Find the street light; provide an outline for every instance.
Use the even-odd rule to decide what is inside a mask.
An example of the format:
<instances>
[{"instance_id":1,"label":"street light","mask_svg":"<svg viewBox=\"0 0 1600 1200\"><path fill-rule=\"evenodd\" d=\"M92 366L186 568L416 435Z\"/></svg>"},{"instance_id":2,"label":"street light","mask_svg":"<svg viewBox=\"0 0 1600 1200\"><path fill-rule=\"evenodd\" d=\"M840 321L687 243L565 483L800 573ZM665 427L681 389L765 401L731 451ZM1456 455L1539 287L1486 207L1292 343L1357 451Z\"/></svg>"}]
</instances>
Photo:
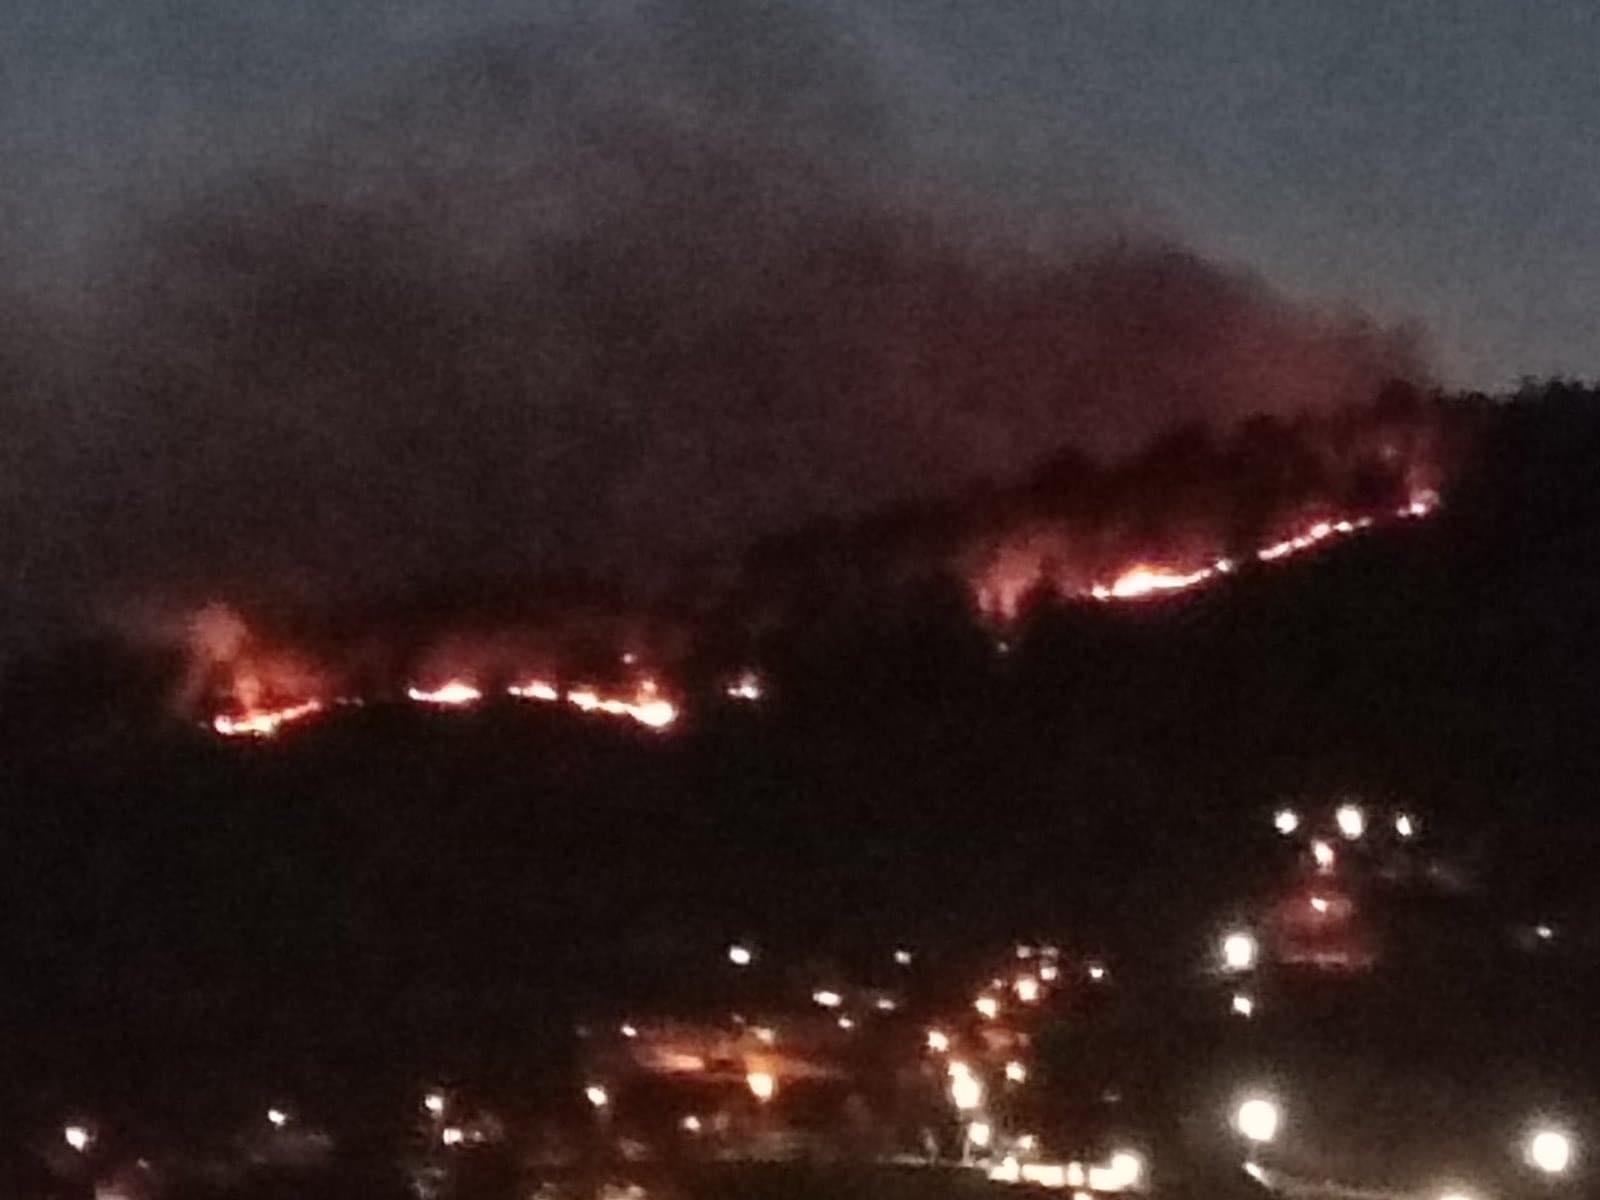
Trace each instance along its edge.
<instances>
[{"instance_id":1,"label":"street light","mask_svg":"<svg viewBox=\"0 0 1600 1200\"><path fill-rule=\"evenodd\" d=\"M93 1141L93 1134L86 1126L79 1124L69 1124L63 1128L63 1138L67 1145L76 1152L85 1153Z\"/></svg>"},{"instance_id":2,"label":"street light","mask_svg":"<svg viewBox=\"0 0 1600 1200\"><path fill-rule=\"evenodd\" d=\"M1285 808L1277 811L1274 816L1274 827L1282 835L1287 837L1295 833L1300 825L1300 817L1293 809Z\"/></svg>"},{"instance_id":3,"label":"street light","mask_svg":"<svg viewBox=\"0 0 1600 1200\"><path fill-rule=\"evenodd\" d=\"M1335 820L1340 833L1348 840L1358 840L1364 835L1366 824L1365 812L1356 804L1345 804L1336 809Z\"/></svg>"},{"instance_id":4,"label":"street light","mask_svg":"<svg viewBox=\"0 0 1600 1200\"><path fill-rule=\"evenodd\" d=\"M1279 1106L1272 1100L1259 1096L1246 1099L1239 1105L1235 1115L1235 1125L1239 1132L1250 1141L1262 1144L1270 1143L1276 1139L1282 1115Z\"/></svg>"},{"instance_id":5,"label":"street light","mask_svg":"<svg viewBox=\"0 0 1600 1200\"><path fill-rule=\"evenodd\" d=\"M1549 1128L1537 1130L1528 1141L1527 1156L1529 1164L1547 1175L1563 1175L1570 1167L1573 1157L1572 1138L1560 1131Z\"/></svg>"},{"instance_id":6,"label":"street light","mask_svg":"<svg viewBox=\"0 0 1600 1200\"><path fill-rule=\"evenodd\" d=\"M727 948L727 957L729 962L736 966L742 967L750 965L753 960L753 951L748 947L741 944L733 944Z\"/></svg>"},{"instance_id":7,"label":"street light","mask_svg":"<svg viewBox=\"0 0 1600 1200\"><path fill-rule=\"evenodd\" d=\"M950 1093L951 1099L956 1108L961 1111L971 1111L977 1109L982 1105L984 1094L983 1083L966 1069L953 1074L950 1084Z\"/></svg>"},{"instance_id":8,"label":"street light","mask_svg":"<svg viewBox=\"0 0 1600 1200\"><path fill-rule=\"evenodd\" d=\"M1254 936L1244 931L1236 931L1225 935L1222 944L1222 956L1225 969L1236 972L1248 971L1254 967L1258 951L1258 943Z\"/></svg>"}]
</instances>

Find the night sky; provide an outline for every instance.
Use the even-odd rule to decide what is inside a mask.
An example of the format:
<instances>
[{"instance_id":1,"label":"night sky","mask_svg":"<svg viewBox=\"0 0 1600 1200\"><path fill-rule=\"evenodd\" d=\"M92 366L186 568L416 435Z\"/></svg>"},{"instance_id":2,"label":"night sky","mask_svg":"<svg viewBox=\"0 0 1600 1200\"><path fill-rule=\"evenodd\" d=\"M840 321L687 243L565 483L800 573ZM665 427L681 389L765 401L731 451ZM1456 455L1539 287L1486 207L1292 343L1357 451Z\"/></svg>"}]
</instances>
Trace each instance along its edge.
<instances>
[{"instance_id":1,"label":"night sky","mask_svg":"<svg viewBox=\"0 0 1600 1200\"><path fill-rule=\"evenodd\" d=\"M1492 389L1525 374L1591 373L1599 297L1596 12L1588 3L917 3L273 3L12 0L0 30L0 570L0 643L127 606L227 594L317 597L359 584L399 588L455 568L508 574L573 563L616 569L984 475L1012 476L1064 440L1118 453L1178 420L1346 403L1391 374Z\"/></svg>"}]
</instances>

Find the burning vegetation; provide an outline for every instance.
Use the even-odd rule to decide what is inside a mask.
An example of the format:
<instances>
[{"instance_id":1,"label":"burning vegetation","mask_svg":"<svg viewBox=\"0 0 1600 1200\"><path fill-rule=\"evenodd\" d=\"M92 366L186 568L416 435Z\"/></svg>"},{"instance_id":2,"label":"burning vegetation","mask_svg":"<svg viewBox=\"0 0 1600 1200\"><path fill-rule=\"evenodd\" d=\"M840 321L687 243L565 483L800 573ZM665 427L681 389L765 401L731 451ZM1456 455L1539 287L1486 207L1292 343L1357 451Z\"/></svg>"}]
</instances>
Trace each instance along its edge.
<instances>
[{"instance_id":1,"label":"burning vegetation","mask_svg":"<svg viewBox=\"0 0 1600 1200\"><path fill-rule=\"evenodd\" d=\"M1259 417L1218 435L1197 428L1168 436L1135 457L1106 467L1074 454L1057 455L1014 489L975 493L956 506L905 512L781 547L758 547L708 583L704 574L604 619L566 614L537 630L527 618L457 626L444 616L429 630L363 629L358 636L266 634L226 605L210 604L188 620L181 707L226 737L261 738L338 706L386 700L440 709L471 709L491 700L552 706L665 731L679 720L690 689L687 665L750 637L763 622L792 623L801 607L825 605L850 589L838 566L845 559L873 602L892 611L903 582L950 575L960 580L973 616L994 628L1017 621L1033 596L1091 603L1143 602L1195 589L1252 567L1264 568L1380 526L1426 517L1438 505L1454 450L1445 410L1398 386L1367 407L1288 420ZM767 682L748 662L730 661L714 671L713 690L729 703L761 701Z\"/></svg>"}]
</instances>

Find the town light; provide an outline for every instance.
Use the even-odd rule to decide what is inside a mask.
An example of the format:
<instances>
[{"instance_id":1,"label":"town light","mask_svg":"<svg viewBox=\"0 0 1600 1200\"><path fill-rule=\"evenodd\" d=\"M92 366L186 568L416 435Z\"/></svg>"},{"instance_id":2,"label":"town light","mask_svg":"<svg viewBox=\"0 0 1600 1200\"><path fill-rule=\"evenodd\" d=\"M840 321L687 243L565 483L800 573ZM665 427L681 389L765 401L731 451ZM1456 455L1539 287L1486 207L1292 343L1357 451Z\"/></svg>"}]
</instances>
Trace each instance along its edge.
<instances>
[{"instance_id":1,"label":"town light","mask_svg":"<svg viewBox=\"0 0 1600 1200\"><path fill-rule=\"evenodd\" d=\"M444 1114L446 1107L446 1096L440 1091L434 1090L426 1093L423 1099L423 1107L432 1117L439 1117Z\"/></svg>"},{"instance_id":2,"label":"town light","mask_svg":"<svg viewBox=\"0 0 1600 1200\"><path fill-rule=\"evenodd\" d=\"M63 1138L67 1145L75 1151L81 1153L86 1152L93 1140L93 1135L87 1127L79 1124L68 1124L63 1130Z\"/></svg>"},{"instance_id":3,"label":"town light","mask_svg":"<svg viewBox=\"0 0 1600 1200\"><path fill-rule=\"evenodd\" d=\"M1130 1150L1122 1150L1112 1154L1110 1161L1110 1173L1116 1188L1110 1190L1136 1188L1143 1178L1145 1166L1142 1156Z\"/></svg>"},{"instance_id":4,"label":"town light","mask_svg":"<svg viewBox=\"0 0 1600 1200\"><path fill-rule=\"evenodd\" d=\"M274 1128L282 1128L289 1122L289 1116L285 1111L274 1107L268 1109L267 1114L268 1121Z\"/></svg>"},{"instance_id":5,"label":"town light","mask_svg":"<svg viewBox=\"0 0 1600 1200\"><path fill-rule=\"evenodd\" d=\"M1250 1141L1266 1144L1275 1140L1281 1121L1281 1112L1276 1102L1264 1097L1252 1097L1243 1101L1236 1110L1235 1125L1238 1131Z\"/></svg>"},{"instance_id":6,"label":"town light","mask_svg":"<svg viewBox=\"0 0 1600 1200\"><path fill-rule=\"evenodd\" d=\"M967 1141L974 1147L980 1149L986 1148L990 1143L992 1136L992 1128L986 1121L971 1121L966 1128Z\"/></svg>"},{"instance_id":7,"label":"town light","mask_svg":"<svg viewBox=\"0 0 1600 1200\"><path fill-rule=\"evenodd\" d=\"M443 1145L452 1147L461 1145L464 1140L464 1134L461 1128L457 1126L447 1126L441 1132L440 1137Z\"/></svg>"},{"instance_id":8,"label":"town light","mask_svg":"<svg viewBox=\"0 0 1600 1200\"><path fill-rule=\"evenodd\" d=\"M1004 1069L1005 1078L1012 1083L1021 1083L1026 1081L1028 1072L1025 1064L1018 1060L1012 1060L1007 1062Z\"/></svg>"},{"instance_id":9,"label":"town light","mask_svg":"<svg viewBox=\"0 0 1600 1200\"><path fill-rule=\"evenodd\" d=\"M607 1089L603 1086L596 1084L592 1084L585 1087L584 1094L589 1103L596 1109L603 1109L609 1104L610 1098Z\"/></svg>"},{"instance_id":10,"label":"town light","mask_svg":"<svg viewBox=\"0 0 1600 1200\"><path fill-rule=\"evenodd\" d=\"M727 958L733 965L741 967L748 966L753 960L753 954L750 948L741 944L733 944L727 948Z\"/></svg>"},{"instance_id":11,"label":"town light","mask_svg":"<svg viewBox=\"0 0 1600 1200\"><path fill-rule=\"evenodd\" d=\"M746 1083L753 1096L760 1102L765 1103L771 1100L775 1095L777 1084L775 1076L768 1071L750 1071L746 1077Z\"/></svg>"},{"instance_id":12,"label":"town light","mask_svg":"<svg viewBox=\"0 0 1600 1200\"><path fill-rule=\"evenodd\" d=\"M1040 996L1040 985L1038 979L1032 976L1020 976L1012 986L1019 1001L1029 1004L1037 1002Z\"/></svg>"},{"instance_id":13,"label":"town light","mask_svg":"<svg viewBox=\"0 0 1600 1200\"><path fill-rule=\"evenodd\" d=\"M977 998L974 1004L975 1009L986 1019L992 1020L997 1017L999 1010L998 1000L992 996L985 995Z\"/></svg>"},{"instance_id":14,"label":"town light","mask_svg":"<svg viewBox=\"0 0 1600 1200\"><path fill-rule=\"evenodd\" d=\"M1569 1168L1573 1158L1573 1146L1571 1138L1563 1132L1553 1129L1540 1129L1533 1134L1527 1145L1527 1158L1530 1165L1549 1175L1564 1174Z\"/></svg>"},{"instance_id":15,"label":"town light","mask_svg":"<svg viewBox=\"0 0 1600 1200\"><path fill-rule=\"evenodd\" d=\"M983 1102L984 1090L982 1083L963 1063L951 1063L950 1097L957 1110L970 1111L979 1108Z\"/></svg>"},{"instance_id":16,"label":"town light","mask_svg":"<svg viewBox=\"0 0 1600 1200\"><path fill-rule=\"evenodd\" d=\"M1335 820L1341 835L1350 840L1358 840L1364 835L1366 824L1365 812L1356 804L1345 804L1336 809Z\"/></svg>"},{"instance_id":17,"label":"town light","mask_svg":"<svg viewBox=\"0 0 1600 1200\"><path fill-rule=\"evenodd\" d=\"M1225 935L1222 944L1222 957L1224 967L1230 971L1248 971L1254 967L1258 951L1258 944L1256 938L1248 932L1236 931Z\"/></svg>"},{"instance_id":18,"label":"town light","mask_svg":"<svg viewBox=\"0 0 1600 1200\"><path fill-rule=\"evenodd\" d=\"M927 1034L926 1042L928 1049L938 1053L943 1053L949 1050L950 1044L948 1035L937 1029L930 1029Z\"/></svg>"},{"instance_id":19,"label":"town light","mask_svg":"<svg viewBox=\"0 0 1600 1200\"><path fill-rule=\"evenodd\" d=\"M1417 829L1416 821L1409 814L1403 812L1396 814L1394 820L1394 826L1396 834L1403 839L1409 839L1415 836Z\"/></svg>"},{"instance_id":20,"label":"town light","mask_svg":"<svg viewBox=\"0 0 1600 1200\"><path fill-rule=\"evenodd\" d=\"M842 996L833 990L821 989L814 992L812 996L813 1001L818 1005L825 1008L838 1008L842 1003Z\"/></svg>"},{"instance_id":21,"label":"town light","mask_svg":"<svg viewBox=\"0 0 1600 1200\"><path fill-rule=\"evenodd\" d=\"M1250 996L1241 993L1233 995L1231 1003L1231 1011L1235 1014L1247 1018L1252 1017L1255 1005L1254 1001Z\"/></svg>"},{"instance_id":22,"label":"town light","mask_svg":"<svg viewBox=\"0 0 1600 1200\"><path fill-rule=\"evenodd\" d=\"M1107 974L1107 970L1102 964L1096 963L1091 963L1087 969L1088 976L1093 981L1099 982L1104 980Z\"/></svg>"},{"instance_id":23,"label":"town light","mask_svg":"<svg viewBox=\"0 0 1600 1200\"><path fill-rule=\"evenodd\" d=\"M1279 810L1275 813L1273 821L1275 829L1282 835L1287 837L1295 833L1300 825L1300 816L1292 809L1285 808Z\"/></svg>"},{"instance_id":24,"label":"town light","mask_svg":"<svg viewBox=\"0 0 1600 1200\"><path fill-rule=\"evenodd\" d=\"M903 948L899 948L894 951L893 956L895 963L900 966L910 966L913 960L913 955L911 951Z\"/></svg>"},{"instance_id":25,"label":"town light","mask_svg":"<svg viewBox=\"0 0 1600 1200\"><path fill-rule=\"evenodd\" d=\"M1318 839L1311 842L1311 850L1314 861L1319 870L1326 872L1333 870L1336 856L1333 848L1326 840Z\"/></svg>"}]
</instances>

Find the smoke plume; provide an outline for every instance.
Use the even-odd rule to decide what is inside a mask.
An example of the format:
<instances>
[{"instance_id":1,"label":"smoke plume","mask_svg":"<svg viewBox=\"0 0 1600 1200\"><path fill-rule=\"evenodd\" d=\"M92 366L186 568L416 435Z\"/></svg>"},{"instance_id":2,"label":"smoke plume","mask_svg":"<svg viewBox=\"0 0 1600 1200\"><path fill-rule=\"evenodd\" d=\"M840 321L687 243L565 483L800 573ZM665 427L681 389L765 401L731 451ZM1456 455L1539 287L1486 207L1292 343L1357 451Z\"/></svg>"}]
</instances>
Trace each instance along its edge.
<instances>
[{"instance_id":1,"label":"smoke plume","mask_svg":"<svg viewBox=\"0 0 1600 1200\"><path fill-rule=\"evenodd\" d=\"M130 209L105 253L96 288L42 364L0 354L22 486L0 492L1 551L30 579L29 613L117 610L138 597L192 607L223 596L258 604L337 604L357 595L416 593L455 578L530 579L573 569L637 578L705 548L738 545L821 514L849 514L1022 473L1063 444L1100 458L1125 456L1180 423L1228 424L1254 413L1326 413L1370 400L1387 379L1425 377L1412 333L1284 301L1247 273L1208 262L1174 244L1064 200L1056 234L1042 240L995 199L940 193L937 176L909 163L871 51L811 8L661 3L423 47L327 96L326 111L274 134L205 183Z\"/></svg>"}]
</instances>

